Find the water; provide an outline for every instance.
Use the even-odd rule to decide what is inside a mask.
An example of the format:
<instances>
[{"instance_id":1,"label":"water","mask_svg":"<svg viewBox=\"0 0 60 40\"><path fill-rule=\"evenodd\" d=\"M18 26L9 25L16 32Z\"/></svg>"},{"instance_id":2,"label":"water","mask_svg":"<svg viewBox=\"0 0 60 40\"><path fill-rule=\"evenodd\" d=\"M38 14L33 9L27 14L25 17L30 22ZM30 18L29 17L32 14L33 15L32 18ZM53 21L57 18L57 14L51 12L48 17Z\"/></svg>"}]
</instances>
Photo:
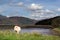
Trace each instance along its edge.
<instances>
[{"instance_id":1,"label":"water","mask_svg":"<svg viewBox=\"0 0 60 40\"><path fill-rule=\"evenodd\" d=\"M52 34L51 29L47 29L41 28L22 28L20 32L22 33L26 33L26 32L30 33L33 32L37 33L37 32L41 34L45 34L49 35ZM14 30L12 29L8 29L12 31ZM1 30L4 31L5 31L5 29Z\"/></svg>"},{"instance_id":2,"label":"water","mask_svg":"<svg viewBox=\"0 0 60 40\"><path fill-rule=\"evenodd\" d=\"M47 35L51 34L51 30L50 29L38 28L25 28L21 30L21 33L24 33L29 32L29 33L33 32L37 32L43 34L49 34Z\"/></svg>"}]
</instances>

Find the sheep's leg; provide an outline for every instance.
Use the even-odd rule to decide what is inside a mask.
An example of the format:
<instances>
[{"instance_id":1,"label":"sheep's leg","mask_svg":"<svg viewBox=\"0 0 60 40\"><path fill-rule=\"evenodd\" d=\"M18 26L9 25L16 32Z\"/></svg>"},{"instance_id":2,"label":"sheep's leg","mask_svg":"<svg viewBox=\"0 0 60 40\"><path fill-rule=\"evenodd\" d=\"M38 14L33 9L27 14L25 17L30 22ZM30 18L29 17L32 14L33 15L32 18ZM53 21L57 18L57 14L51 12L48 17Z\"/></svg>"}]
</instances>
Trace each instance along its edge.
<instances>
[{"instance_id":1,"label":"sheep's leg","mask_svg":"<svg viewBox=\"0 0 60 40\"><path fill-rule=\"evenodd\" d=\"M19 31L17 31L17 34L19 34Z\"/></svg>"}]
</instances>

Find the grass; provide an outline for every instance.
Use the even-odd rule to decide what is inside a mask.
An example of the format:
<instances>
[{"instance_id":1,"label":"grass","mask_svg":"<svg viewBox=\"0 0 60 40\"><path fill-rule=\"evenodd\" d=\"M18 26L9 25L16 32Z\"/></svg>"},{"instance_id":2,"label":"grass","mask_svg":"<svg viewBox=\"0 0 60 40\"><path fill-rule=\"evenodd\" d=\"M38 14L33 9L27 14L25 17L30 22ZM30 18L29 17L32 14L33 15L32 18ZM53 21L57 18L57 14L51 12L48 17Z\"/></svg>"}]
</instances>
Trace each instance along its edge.
<instances>
[{"instance_id":1,"label":"grass","mask_svg":"<svg viewBox=\"0 0 60 40\"><path fill-rule=\"evenodd\" d=\"M55 28L51 31L53 31L53 34L58 35L60 36L60 28Z\"/></svg>"},{"instance_id":2,"label":"grass","mask_svg":"<svg viewBox=\"0 0 60 40\"><path fill-rule=\"evenodd\" d=\"M34 32L36 33L23 33L17 34L14 32L12 32L8 30L9 31L0 31L0 40L60 40L60 37L58 36L46 35L42 35L38 33Z\"/></svg>"}]
</instances>

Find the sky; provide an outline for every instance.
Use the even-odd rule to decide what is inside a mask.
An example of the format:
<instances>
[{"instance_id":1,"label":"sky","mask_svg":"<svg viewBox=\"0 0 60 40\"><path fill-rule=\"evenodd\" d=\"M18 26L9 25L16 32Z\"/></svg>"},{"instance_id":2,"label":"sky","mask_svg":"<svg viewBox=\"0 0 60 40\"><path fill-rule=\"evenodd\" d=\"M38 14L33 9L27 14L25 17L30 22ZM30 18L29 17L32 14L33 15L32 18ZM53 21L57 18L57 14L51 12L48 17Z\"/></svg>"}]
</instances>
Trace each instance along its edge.
<instances>
[{"instance_id":1,"label":"sky","mask_svg":"<svg viewBox=\"0 0 60 40\"><path fill-rule=\"evenodd\" d=\"M15 16L21 16L29 18L38 20L42 19L51 18L56 16L60 16L60 0L0 0L0 14L8 17Z\"/></svg>"}]
</instances>

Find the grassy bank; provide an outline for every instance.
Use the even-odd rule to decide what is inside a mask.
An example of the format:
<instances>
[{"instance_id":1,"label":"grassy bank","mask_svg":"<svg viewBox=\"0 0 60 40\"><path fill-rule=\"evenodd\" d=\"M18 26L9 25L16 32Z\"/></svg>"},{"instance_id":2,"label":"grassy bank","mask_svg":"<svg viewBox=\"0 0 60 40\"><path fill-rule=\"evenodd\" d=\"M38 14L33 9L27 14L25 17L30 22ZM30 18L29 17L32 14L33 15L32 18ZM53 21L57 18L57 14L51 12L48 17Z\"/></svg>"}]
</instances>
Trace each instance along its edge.
<instances>
[{"instance_id":1,"label":"grassy bank","mask_svg":"<svg viewBox=\"0 0 60 40\"><path fill-rule=\"evenodd\" d=\"M54 28L53 30L52 28L53 34L60 36L60 28Z\"/></svg>"},{"instance_id":2,"label":"grassy bank","mask_svg":"<svg viewBox=\"0 0 60 40\"><path fill-rule=\"evenodd\" d=\"M54 36L48 35L50 36L46 35L42 35L38 33L25 33L21 34L20 32L20 34L16 34L15 32L6 31L2 32L4 31L0 31L0 40L60 40L60 37L56 36Z\"/></svg>"}]
</instances>

